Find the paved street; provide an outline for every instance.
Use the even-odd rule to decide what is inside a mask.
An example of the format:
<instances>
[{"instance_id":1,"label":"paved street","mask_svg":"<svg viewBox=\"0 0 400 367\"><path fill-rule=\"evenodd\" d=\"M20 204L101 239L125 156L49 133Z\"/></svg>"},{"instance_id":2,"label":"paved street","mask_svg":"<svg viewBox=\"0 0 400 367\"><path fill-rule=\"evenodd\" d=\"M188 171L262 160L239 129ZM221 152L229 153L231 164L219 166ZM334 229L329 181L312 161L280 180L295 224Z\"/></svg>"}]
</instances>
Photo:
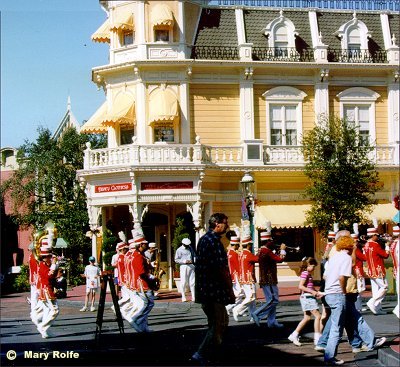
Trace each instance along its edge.
<instances>
[{"instance_id":1,"label":"paved street","mask_svg":"<svg viewBox=\"0 0 400 367\"><path fill-rule=\"evenodd\" d=\"M188 360L204 336L206 320L199 305L190 303L180 303L176 297L169 300L167 296L158 302L150 315L150 327L154 332L146 334L136 334L125 321L125 335L121 337L113 314L110 309L111 303L107 301L102 332L98 342L95 342L96 320L96 312L79 312L82 301L67 299L59 301L61 313L51 329L56 338L42 339L29 318L29 306L23 301L24 295L11 295L1 300L1 366L59 366L63 365L86 366L92 365L101 366L133 365L138 366L180 366L189 365ZM258 327L245 318L238 323L231 319L223 350L217 365L232 366L317 366L323 364L322 354L314 351L311 332L312 322L302 339L303 347L297 347L288 341L287 337L302 317L300 306L297 300L283 300L278 310L278 320L286 326L282 329L268 329L265 324ZM395 345L394 339L399 336L399 321L392 313L376 316L367 311L364 317L379 336L385 336L389 339L384 350L391 351L390 345ZM338 357L345 360L347 366L383 366L377 360L377 352L361 353L355 357L346 341L340 344ZM393 296L385 304L385 310L390 311L394 308ZM16 351L16 359L8 360L5 355L11 350Z\"/></svg>"}]
</instances>

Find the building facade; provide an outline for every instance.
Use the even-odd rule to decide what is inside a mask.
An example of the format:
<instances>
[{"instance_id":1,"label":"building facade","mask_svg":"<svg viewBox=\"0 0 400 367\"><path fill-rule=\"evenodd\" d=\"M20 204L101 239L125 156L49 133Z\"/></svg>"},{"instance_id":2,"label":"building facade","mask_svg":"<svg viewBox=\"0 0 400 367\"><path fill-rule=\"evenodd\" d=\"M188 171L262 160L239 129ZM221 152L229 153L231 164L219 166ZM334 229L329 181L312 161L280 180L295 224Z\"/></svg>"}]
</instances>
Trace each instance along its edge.
<instances>
[{"instance_id":1,"label":"building facade","mask_svg":"<svg viewBox=\"0 0 400 367\"><path fill-rule=\"evenodd\" d=\"M183 217L195 242L206 228L209 214L222 211L228 215L230 224L241 227L243 201L240 182L245 172L250 172L255 181L255 251L258 245L257 229L267 220L271 221L275 240L300 249L299 253L292 253L278 271L282 279L295 280L299 260L304 256L318 256L324 244L316 230L304 226L305 213L310 204L303 196L307 180L303 173L304 159L301 154L301 136L316 124L319 118L332 114L354 120L359 127L361 136L373 143L375 148L371 158L376 161L379 172L381 189L377 195L379 203L370 217L376 217L382 224L389 225L396 212L391 202L399 187L399 13L394 11L346 10L327 10L315 8L292 8L210 5L208 1L182 0L166 1L99 1L105 12L105 21L92 36L92 41L109 43L109 64L92 68L92 81L104 90L105 101L81 129L81 133L107 133L108 148L93 150L88 144L84 159L84 168L78 172L80 183L86 190L91 229L110 222L118 230L142 229L149 240L156 242L161 250L162 267L168 272L163 286L172 288L173 256L171 245L176 218ZM99 252L94 238L93 255Z\"/></svg>"}]
</instances>

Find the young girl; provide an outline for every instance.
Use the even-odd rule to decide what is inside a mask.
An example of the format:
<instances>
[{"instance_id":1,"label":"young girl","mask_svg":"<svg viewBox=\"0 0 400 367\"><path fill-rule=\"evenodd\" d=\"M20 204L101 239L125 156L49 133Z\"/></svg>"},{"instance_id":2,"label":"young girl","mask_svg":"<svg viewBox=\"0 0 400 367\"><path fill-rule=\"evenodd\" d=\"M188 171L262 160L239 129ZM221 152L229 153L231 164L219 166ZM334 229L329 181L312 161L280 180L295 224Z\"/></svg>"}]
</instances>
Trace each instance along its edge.
<instances>
[{"instance_id":1,"label":"young girl","mask_svg":"<svg viewBox=\"0 0 400 367\"><path fill-rule=\"evenodd\" d=\"M302 292L300 297L300 301L304 314L303 318L293 332L288 338L291 341L297 346L301 346L299 339L299 334L304 327L311 319L311 313L314 317L314 344L316 345L321 334L321 328L320 324L321 316L319 311L319 307L316 299L319 298L323 295L314 289L312 274L317 263L316 259L309 257L302 260L299 288Z\"/></svg>"}]
</instances>

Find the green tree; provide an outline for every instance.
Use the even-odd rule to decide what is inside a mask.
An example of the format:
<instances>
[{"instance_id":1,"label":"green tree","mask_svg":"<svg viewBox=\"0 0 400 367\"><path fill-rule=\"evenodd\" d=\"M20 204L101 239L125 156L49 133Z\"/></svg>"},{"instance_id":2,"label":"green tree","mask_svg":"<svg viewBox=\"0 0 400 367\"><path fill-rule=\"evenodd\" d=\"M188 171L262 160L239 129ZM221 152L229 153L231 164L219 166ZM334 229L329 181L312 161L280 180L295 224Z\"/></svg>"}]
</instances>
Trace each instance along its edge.
<instances>
[{"instance_id":1,"label":"green tree","mask_svg":"<svg viewBox=\"0 0 400 367\"><path fill-rule=\"evenodd\" d=\"M310 183L305 191L306 196L312 201L312 207L306 214L307 223L316 228L325 235L334 223L339 223L341 228L351 229L353 223L358 223L365 220L365 214L371 211L375 202L374 195L378 190L378 185L379 178L373 162L369 157L374 148L360 135L358 127L351 121L333 116L320 120L316 127L304 135L302 143L302 151L306 161L305 174L309 179Z\"/></svg>"},{"instance_id":2,"label":"green tree","mask_svg":"<svg viewBox=\"0 0 400 367\"><path fill-rule=\"evenodd\" d=\"M73 128L67 128L61 138L56 141L49 130L39 127L38 132L38 137L35 142L25 141L18 151L17 158L19 167L8 180L2 183L1 188L2 195L9 193L13 203L12 214L14 222L23 227L32 227L40 230L50 219L54 222L58 230L58 235L66 239L70 245L68 253L73 259L77 259L79 253L89 252L90 242L85 236L88 220L85 192L80 186L76 179L76 170L83 168L83 152L86 147L86 142L90 141L94 148L104 146L104 136L81 135Z\"/></svg>"}]
</instances>

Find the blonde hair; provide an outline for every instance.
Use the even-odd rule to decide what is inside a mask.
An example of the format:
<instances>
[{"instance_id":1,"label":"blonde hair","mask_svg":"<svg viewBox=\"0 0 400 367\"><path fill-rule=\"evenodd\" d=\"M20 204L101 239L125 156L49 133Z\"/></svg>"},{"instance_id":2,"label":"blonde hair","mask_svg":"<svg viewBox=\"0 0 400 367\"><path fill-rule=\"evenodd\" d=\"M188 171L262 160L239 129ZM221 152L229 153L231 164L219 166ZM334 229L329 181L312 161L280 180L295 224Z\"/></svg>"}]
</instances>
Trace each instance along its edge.
<instances>
[{"instance_id":1,"label":"blonde hair","mask_svg":"<svg viewBox=\"0 0 400 367\"><path fill-rule=\"evenodd\" d=\"M346 250L352 250L354 247L355 246L353 238L350 236L341 236L336 242L337 251Z\"/></svg>"},{"instance_id":2,"label":"blonde hair","mask_svg":"<svg viewBox=\"0 0 400 367\"><path fill-rule=\"evenodd\" d=\"M300 266L300 273L306 270L309 265L313 265L317 266L318 264L318 263L315 258L311 257L307 257L302 259L302 262Z\"/></svg>"}]
</instances>

